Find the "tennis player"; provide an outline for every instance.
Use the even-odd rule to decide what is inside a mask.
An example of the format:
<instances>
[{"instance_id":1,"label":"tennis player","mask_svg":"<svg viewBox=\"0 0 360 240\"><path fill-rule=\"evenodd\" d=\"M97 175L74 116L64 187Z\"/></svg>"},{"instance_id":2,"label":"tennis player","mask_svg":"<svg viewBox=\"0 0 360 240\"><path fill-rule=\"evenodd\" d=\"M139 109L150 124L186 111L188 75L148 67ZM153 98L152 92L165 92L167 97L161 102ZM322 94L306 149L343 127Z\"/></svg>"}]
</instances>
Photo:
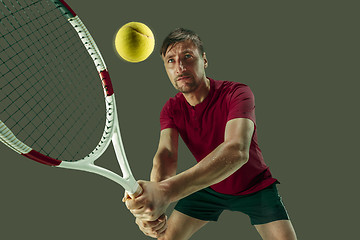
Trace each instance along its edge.
<instances>
[{"instance_id":1,"label":"tennis player","mask_svg":"<svg viewBox=\"0 0 360 240\"><path fill-rule=\"evenodd\" d=\"M202 42L197 34L192 31L180 28L169 34L164 41L161 50L161 54L167 74L172 84L180 92L165 103L160 115L161 132L158 149L153 160L153 165L150 181L138 181L144 190L142 195L133 200L125 198L126 205L136 218L136 222L145 235L164 240L189 239L192 235L210 221L217 221L223 210L237 211L246 214L263 239L292 240L296 239L296 235L276 186L279 182L272 175L264 160L258 144L255 116L255 106L253 93L247 85L235 82L214 80L206 76L205 69L209 66ZM179 134L193 154L198 163L184 172L176 174L178 155L178 138ZM171 202L178 202L169 219L163 215Z\"/></svg>"}]
</instances>

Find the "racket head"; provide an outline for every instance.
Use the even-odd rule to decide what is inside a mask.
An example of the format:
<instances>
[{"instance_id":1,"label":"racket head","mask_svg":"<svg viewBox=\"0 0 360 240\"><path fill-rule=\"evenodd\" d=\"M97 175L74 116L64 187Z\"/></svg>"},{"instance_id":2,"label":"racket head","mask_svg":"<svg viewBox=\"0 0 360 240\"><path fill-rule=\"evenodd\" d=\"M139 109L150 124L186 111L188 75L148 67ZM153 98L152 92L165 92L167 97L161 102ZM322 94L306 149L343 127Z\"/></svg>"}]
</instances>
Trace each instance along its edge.
<instances>
[{"instance_id":1,"label":"racket head","mask_svg":"<svg viewBox=\"0 0 360 240\"><path fill-rule=\"evenodd\" d=\"M62 0L45 1L9 1L0 3L1 32L0 43L3 47L0 51L0 90L0 104L3 108L0 112L0 140L15 151L33 160L49 165L60 165L62 161L71 162L87 159L94 161L99 157L109 144L115 128L115 101L111 81L103 59L94 41L84 25L74 11Z\"/></svg>"}]
</instances>

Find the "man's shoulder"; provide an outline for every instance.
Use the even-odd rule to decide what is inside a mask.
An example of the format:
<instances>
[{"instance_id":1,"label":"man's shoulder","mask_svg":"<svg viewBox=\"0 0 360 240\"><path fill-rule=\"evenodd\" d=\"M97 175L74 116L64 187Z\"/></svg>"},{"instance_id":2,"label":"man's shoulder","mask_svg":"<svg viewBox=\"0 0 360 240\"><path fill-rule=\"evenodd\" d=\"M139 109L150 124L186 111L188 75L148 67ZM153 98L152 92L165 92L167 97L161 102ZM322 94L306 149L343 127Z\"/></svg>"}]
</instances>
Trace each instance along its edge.
<instances>
[{"instance_id":1,"label":"man's shoulder","mask_svg":"<svg viewBox=\"0 0 360 240\"><path fill-rule=\"evenodd\" d=\"M243 83L233 81L223 80L215 80L211 79L214 83L215 91L224 92L231 92L237 90L247 91L251 91L249 86Z\"/></svg>"},{"instance_id":2,"label":"man's shoulder","mask_svg":"<svg viewBox=\"0 0 360 240\"><path fill-rule=\"evenodd\" d=\"M184 100L183 94L180 92L178 93L172 97L171 97L165 102L164 107L166 106L169 107L173 108L173 107L181 105Z\"/></svg>"}]
</instances>

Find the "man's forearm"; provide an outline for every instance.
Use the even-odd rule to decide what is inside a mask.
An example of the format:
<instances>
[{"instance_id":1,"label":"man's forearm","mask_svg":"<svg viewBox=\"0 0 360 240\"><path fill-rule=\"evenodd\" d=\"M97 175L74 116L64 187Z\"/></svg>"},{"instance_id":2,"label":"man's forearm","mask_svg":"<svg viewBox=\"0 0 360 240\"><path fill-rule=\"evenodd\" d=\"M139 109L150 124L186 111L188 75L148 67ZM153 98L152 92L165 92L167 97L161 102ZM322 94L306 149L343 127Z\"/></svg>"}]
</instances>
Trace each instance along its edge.
<instances>
[{"instance_id":1,"label":"man's forearm","mask_svg":"<svg viewBox=\"0 0 360 240\"><path fill-rule=\"evenodd\" d=\"M177 155L173 155L172 153L168 152L164 152L160 153L156 153L153 160L153 167L151 171L150 177L150 181L159 182L169 178L175 175L176 174L177 164L177 158L176 160Z\"/></svg>"},{"instance_id":2,"label":"man's forearm","mask_svg":"<svg viewBox=\"0 0 360 240\"><path fill-rule=\"evenodd\" d=\"M217 148L201 161L193 167L175 176L169 178L161 182L162 187L168 192L169 201L174 202L187 196L197 191L219 182L230 176L247 162L248 158L248 150L244 151L239 149L238 145L224 142L224 143L218 146Z\"/></svg>"}]
</instances>

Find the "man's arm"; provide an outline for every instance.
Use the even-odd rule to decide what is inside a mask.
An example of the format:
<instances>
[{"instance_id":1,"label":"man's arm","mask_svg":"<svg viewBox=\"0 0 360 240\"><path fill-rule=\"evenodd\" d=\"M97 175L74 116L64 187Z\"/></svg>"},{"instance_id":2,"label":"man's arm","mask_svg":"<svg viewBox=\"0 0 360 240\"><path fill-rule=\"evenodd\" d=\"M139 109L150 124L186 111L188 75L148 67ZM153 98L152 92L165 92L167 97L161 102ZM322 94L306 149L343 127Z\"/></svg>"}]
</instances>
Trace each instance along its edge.
<instances>
[{"instance_id":1,"label":"man's arm","mask_svg":"<svg viewBox=\"0 0 360 240\"><path fill-rule=\"evenodd\" d=\"M161 131L160 134L160 138L158 148L155 155L153 159L153 166L150 177L150 180L154 182L159 182L166 179L170 178L176 174L178 155L178 131L175 129L169 128ZM167 228L167 217L164 213L160 217L153 221L147 221L136 218L136 223L141 231L146 235L151 237L156 238L160 237L164 235ZM132 198L126 197L123 201L127 201Z\"/></svg>"},{"instance_id":2,"label":"man's arm","mask_svg":"<svg viewBox=\"0 0 360 240\"><path fill-rule=\"evenodd\" d=\"M126 202L128 207L136 217L149 221L157 219L163 213L169 204L185 197L197 191L219 182L230 176L247 162L249 157L249 150L254 129L254 124L251 120L243 118L239 118L228 121L225 131L224 142L221 144L207 156L193 167L179 174L166 179L158 183L139 181L140 185L144 188L144 193L134 200Z\"/></svg>"},{"instance_id":3,"label":"man's arm","mask_svg":"<svg viewBox=\"0 0 360 240\"><path fill-rule=\"evenodd\" d=\"M249 155L249 150L254 129L254 124L250 119L238 118L229 121L226 126L225 133L224 142L193 167L177 175L162 182L160 187L166 189L166 195L167 201L174 202L179 200L195 192L224 180L244 165L248 161Z\"/></svg>"},{"instance_id":4,"label":"man's arm","mask_svg":"<svg viewBox=\"0 0 360 240\"><path fill-rule=\"evenodd\" d=\"M175 129L169 128L161 131L160 136L159 145L156 153L153 159L153 167L151 173L150 180L155 182L159 182L169 178L176 174L178 155L178 131Z\"/></svg>"}]
</instances>

